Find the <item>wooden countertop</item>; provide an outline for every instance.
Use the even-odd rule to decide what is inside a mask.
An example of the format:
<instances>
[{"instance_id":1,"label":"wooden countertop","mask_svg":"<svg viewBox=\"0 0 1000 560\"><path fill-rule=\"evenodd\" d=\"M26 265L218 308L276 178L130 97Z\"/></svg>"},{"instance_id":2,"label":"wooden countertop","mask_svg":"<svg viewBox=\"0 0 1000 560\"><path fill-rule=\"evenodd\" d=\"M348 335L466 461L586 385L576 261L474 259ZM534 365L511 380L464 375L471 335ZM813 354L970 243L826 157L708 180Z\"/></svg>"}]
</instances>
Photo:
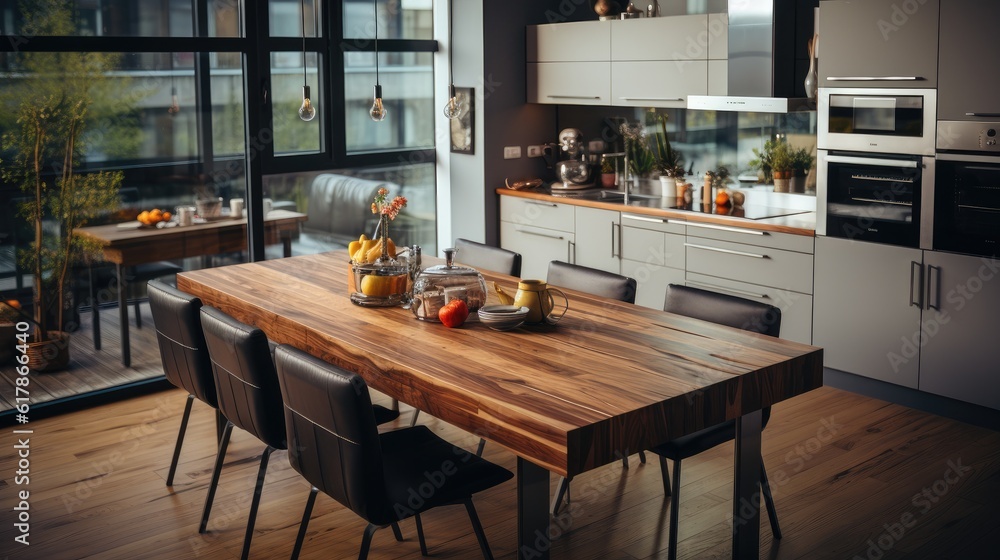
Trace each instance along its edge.
<instances>
[{"instance_id":1,"label":"wooden countertop","mask_svg":"<svg viewBox=\"0 0 1000 560\"><path fill-rule=\"evenodd\" d=\"M617 211L625 211L630 213L695 222L709 223L762 231L776 232L813 237L815 233L815 212L808 212L786 216L755 220L741 217L705 214L699 212L628 205L615 201L599 200L554 196L545 191L519 191L506 188L496 188L497 195L509 196Z\"/></svg>"}]
</instances>

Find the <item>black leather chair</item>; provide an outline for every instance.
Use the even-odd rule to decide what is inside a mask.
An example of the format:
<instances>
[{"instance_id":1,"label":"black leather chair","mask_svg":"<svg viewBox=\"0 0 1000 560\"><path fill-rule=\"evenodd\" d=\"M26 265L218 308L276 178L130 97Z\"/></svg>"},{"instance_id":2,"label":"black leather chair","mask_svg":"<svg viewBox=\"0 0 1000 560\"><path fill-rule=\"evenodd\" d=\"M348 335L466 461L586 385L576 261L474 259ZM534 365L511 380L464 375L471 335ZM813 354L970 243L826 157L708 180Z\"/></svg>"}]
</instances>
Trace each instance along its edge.
<instances>
[{"instance_id":1,"label":"black leather chair","mask_svg":"<svg viewBox=\"0 0 1000 560\"><path fill-rule=\"evenodd\" d=\"M277 377L267 337L260 329L243 323L212 307L202 307L201 318L213 370L220 412L227 418L199 529L202 534L206 531L214 497L233 427L237 426L253 435L266 445L262 454L248 520L242 555L243 560L247 558L269 458L273 451L287 449L284 417Z\"/></svg>"},{"instance_id":2,"label":"black leather chair","mask_svg":"<svg viewBox=\"0 0 1000 560\"><path fill-rule=\"evenodd\" d=\"M312 485L298 534L292 558L298 558L318 491L322 491L369 522L361 544L359 560L367 558L373 534L379 528L391 525L401 541L396 523L411 516L415 518L421 552L428 555L419 514L437 506L461 503L465 505L485 559L493 559L486 538L472 502L472 495L513 478L511 472L454 446L435 435L425 426L410 427L381 434L377 432L367 384L360 376L347 372L288 346L279 346L275 354L287 429L287 440L297 452L289 454L290 465ZM433 477L434 491L414 497L414 489L428 485L428 476Z\"/></svg>"},{"instance_id":3,"label":"black leather chair","mask_svg":"<svg viewBox=\"0 0 1000 560\"><path fill-rule=\"evenodd\" d=\"M634 304L636 292L636 281L628 277L592 268L559 261L551 261L547 273L547 284L554 286L575 290Z\"/></svg>"},{"instance_id":4,"label":"black leather chair","mask_svg":"<svg viewBox=\"0 0 1000 560\"><path fill-rule=\"evenodd\" d=\"M188 392L185 406L166 482L167 486L172 486L175 473L193 402L196 398L219 412L214 378L200 319L201 300L159 281L150 281L147 288L153 321L156 332L164 374L173 385Z\"/></svg>"},{"instance_id":5,"label":"black leather chair","mask_svg":"<svg viewBox=\"0 0 1000 560\"><path fill-rule=\"evenodd\" d=\"M781 309L765 303L680 285L670 284L667 290L664 307L665 311L776 337L780 333ZM659 455L665 495L671 496L669 531L669 560L675 560L677 553L677 535L681 461L721 444L735 439L735 421L729 421L654 447L652 451ZM782 536L762 459L760 484L774 538L780 540ZM770 416L770 406L762 411L762 429L766 426ZM666 459L673 460L674 466L671 491L670 480Z\"/></svg>"},{"instance_id":6,"label":"black leather chair","mask_svg":"<svg viewBox=\"0 0 1000 560\"><path fill-rule=\"evenodd\" d=\"M552 286L561 287L634 304L636 293L636 281L628 277L592 268L559 261L551 261L548 269L546 283ZM564 497L569 501L571 478L560 477L552 505L552 513L555 514L561 506ZM629 468L627 453L622 459L624 468ZM640 450L640 460L645 463L645 454Z\"/></svg>"},{"instance_id":7,"label":"black leather chair","mask_svg":"<svg viewBox=\"0 0 1000 560\"><path fill-rule=\"evenodd\" d=\"M457 238L454 246L457 251L455 258L456 262L478 269L492 271L519 277L521 269L521 255L515 252L461 238Z\"/></svg>"}]
</instances>

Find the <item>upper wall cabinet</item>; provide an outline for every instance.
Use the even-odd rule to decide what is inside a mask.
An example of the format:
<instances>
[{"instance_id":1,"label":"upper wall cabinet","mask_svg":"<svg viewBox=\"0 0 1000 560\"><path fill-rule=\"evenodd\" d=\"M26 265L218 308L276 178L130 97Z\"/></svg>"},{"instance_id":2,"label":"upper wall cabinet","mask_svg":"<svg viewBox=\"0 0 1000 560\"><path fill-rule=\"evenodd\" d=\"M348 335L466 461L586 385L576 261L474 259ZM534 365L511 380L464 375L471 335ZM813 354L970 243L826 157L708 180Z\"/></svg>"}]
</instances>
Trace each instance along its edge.
<instances>
[{"instance_id":1,"label":"upper wall cabinet","mask_svg":"<svg viewBox=\"0 0 1000 560\"><path fill-rule=\"evenodd\" d=\"M1000 73L996 72L995 57L997 50L996 27L1000 19L1000 2L977 0L941 0L940 31L940 75L938 91L938 120L994 120L1000 118Z\"/></svg>"},{"instance_id":2,"label":"upper wall cabinet","mask_svg":"<svg viewBox=\"0 0 1000 560\"><path fill-rule=\"evenodd\" d=\"M657 107L685 107L687 95L702 95L725 90L728 25L726 14L709 14L604 22L588 22L529 26L527 30L527 100L536 103L580 104Z\"/></svg>"},{"instance_id":3,"label":"upper wall cabinet","mask_svg":"<svg viewBox=\"0 0 1000 560\"><path fill-rule=\"evenodd\" d=\"M938 83L938 42L939 0L829 0L820 3L819 30L819 70L821 87L857 87L934 88Z\"/></svg>"}]
</instances>

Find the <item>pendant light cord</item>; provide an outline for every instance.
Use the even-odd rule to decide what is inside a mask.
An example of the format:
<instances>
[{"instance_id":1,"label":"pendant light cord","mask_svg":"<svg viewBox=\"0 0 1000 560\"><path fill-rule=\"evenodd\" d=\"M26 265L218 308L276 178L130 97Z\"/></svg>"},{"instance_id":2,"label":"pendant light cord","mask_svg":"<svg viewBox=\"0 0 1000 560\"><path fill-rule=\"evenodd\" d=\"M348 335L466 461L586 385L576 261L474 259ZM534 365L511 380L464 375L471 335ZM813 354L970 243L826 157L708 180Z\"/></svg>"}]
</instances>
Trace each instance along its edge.
<instances>
[{"instance_id":1,"label":"pendant light cord","mask_svg":"<svg viewBox=\"0 0 1000 560\"><path fill-rule=\"evenodd\" d=\"M454 85L454 79L453 66L454 68L453 57L453 4L453 0L448 0L449 24L448 31L449 67L449 81L450 85Z\"/></svg>"},{"instance_id":2,"label":"pendant light cord","mask_svg":"<svg viewBox=\"0 0 1000 560\"><path fill-rule=\"evenodd\" d=\"M302 40L303 68L303 85L307 86L307 67L306 44L305 14L305 0L302 0L301 9L301 18Z\"/></svg>"},{"instance_id":3,"label":"pendant light cord","mask_svg":"<svg viewBox=\"0 0 1000 560\"><path fill-rule=\"evenodd\" d=\"M378 45L378 19L377 0L373 0L374 13L375 29L375 37L374 41L375 47L375 55L376 77L376 85L380 85L379 70Z\"/></svg>"}]
</instances>

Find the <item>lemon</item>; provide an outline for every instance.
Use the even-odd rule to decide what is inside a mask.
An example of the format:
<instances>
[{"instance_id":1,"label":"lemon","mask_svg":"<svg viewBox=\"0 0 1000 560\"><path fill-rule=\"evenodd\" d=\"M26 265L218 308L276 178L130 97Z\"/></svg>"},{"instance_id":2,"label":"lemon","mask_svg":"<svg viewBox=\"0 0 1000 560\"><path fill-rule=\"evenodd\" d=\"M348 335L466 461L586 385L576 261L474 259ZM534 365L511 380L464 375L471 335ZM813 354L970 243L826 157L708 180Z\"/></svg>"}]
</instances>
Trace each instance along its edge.
<instances>
[{"instance_id":1,"label":"lemon","mask_svg":"<svg viewBox=\"0 0 1000 560\"><path fill-rule=\"evenodd\" d=\"M366 295L370 296L381 297L390 296L393 292L393 283L394 277L390 276L385 276L367 275L362 278L361 285L361 292Z\"/></svg>"}]
</instances>

